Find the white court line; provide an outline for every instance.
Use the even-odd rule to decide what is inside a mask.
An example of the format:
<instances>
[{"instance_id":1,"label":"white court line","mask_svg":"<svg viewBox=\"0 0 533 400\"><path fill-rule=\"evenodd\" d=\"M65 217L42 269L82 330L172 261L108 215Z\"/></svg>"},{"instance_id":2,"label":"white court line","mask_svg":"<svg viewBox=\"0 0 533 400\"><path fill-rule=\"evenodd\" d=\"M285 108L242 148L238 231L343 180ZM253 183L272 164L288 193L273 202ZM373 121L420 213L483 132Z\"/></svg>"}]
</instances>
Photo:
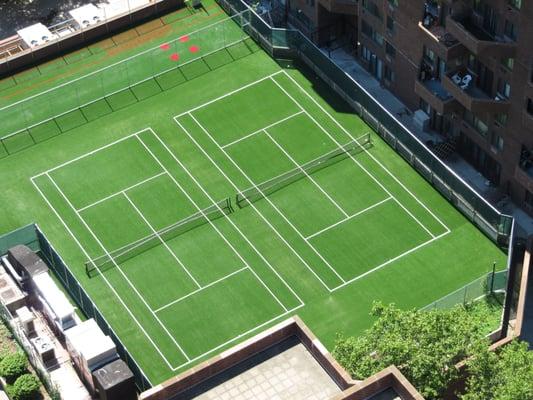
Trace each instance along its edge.
<instances>
[{"instance_id":1,"label":"white court line","mask_svg":"<svg viewBox=\"0 0 533 400\"><path fill-rule=\"evenodd\" d=\"M96 267L102 278L124 308L157 352L170 369L174 368L172 365L167 359L151 337L140 323L113 286L105 276L100 271L99 267ZM30 180L45 202L57 217L78 246L87 259L91 260L91 258L86 250L82 245L59 213L53 206L45 195L35 181L36 175L30 179ZM41 174L37 176L43 175Z\"/></svg>"},{"instance_id":2,"label":"white court line","mask_svg":"<svg viewBox=\"0 0 533 400\"><path fill-rule=\"evenodd\" d=\"M227 216L225 216L264 261L278 278L298 300L299 304L291 309L261 324L214 348L192 359L185 354L184 355L188 361L176 367L172 366L154 341L139 322L136 317L110 283L103 273L100 274L106 283L153 346L166 364L171 370L175 371L237 340L242 337L295 311L305 305L301 298L295 292L256 248L233 223ZM80 248L87 259L92 259L85 249L60 215L37 185L34 179L43 175L47 175L48 170L31 178L33 184L42 197ZM100 150L107 148L131 137L148 130L161 142L169 153L184 167L174 155L150 127L101 147L49 170L55 170L85 157L93 154ZM124 274L120 267L113 261L116 266L128 283L138 293L134 286ZM59 190L61 195L69 202L64 194L50 176L47 176L54 185ZM214 201L201 186L202 191L207 195L212 202ZM254 273L259 281L267 288L264 282ZM185 169L188 174L198 183L194 177ZM162 325L163 329L169 334L166 328ZM162 324L157 317L156 320ZM154 312L147 306L152 313ZM172 336L171 339L175 342Z\"/></svg>"},{"instance_id":3,"label":"white court line","mask_svg":"<svg viewBox=\"0 0 533 400\"><path fill-rule=\"evenodd\" d=\"M297 163L291 155L271 136L265 128L264 131L269 138L285 155L300 171L304 173L304 174L330 201L347 219L349 215L331 196L317 183L315 179L311 177L303 167Z\"/></svg>"},{"instance_id":4,"label":"white court line","mask_svg":"<svg viewBox=\"0 0 533 400\"><path fill-rule=\"evenodd\" d=\"M368 170L351 154L348 154L351 159L375 182L408 214L410 215L412 219L416 222L433 238L436 236L410 211ZM276 81L272 77L272 80L300 109L304 111L307 116L335 143L340 147L340 144L318 121L304 109L302 105L294 99L294 97L288 93L288 91L284 88ZM346 131L351 139L355 139L351 134ZM370 153L362 146L360 147L368 154ZM326 112L323 108L321 109Z\"/></svg>"},{"instance_id":5,"label":"white court line","mask_svg":"<svg viewBox=\"0 0 533 400\"><path fill-rule=\"evenodd\" d=\"M226 151L220 147L220 146L210 133L200 123L194 116L193 114L188 114L195 122L198 126L224 154L228 159L241 173L250 183L254 187L262 194L264 198L300 237L308 246L341 281L344 282L344 279L338 273L312 244L308 241L307 241L303 235L278 208L274 204L269 197L264 194L257 186L254 182L240 167ZM238 188L236 189L240 192Z\"/></svg>"},{"instance_id":6,"label":"white court line","mask_svg":"<svg viewBox=\"0 0 533 400\"><path fill-rule=\"evenodd\" d=\"M252 248L255 252L265 263L295 297L300 302L300 306L304 305L303 301L272 266L270 263L240 229L227 214L223 212L218 205L205 189L170 149L162 139L150 128L151 133L156 137L161 144L182 169L186 172L189 177L194 181L197 186L214 205L223 213L224 217L240 235ZM176 121L188 135L188 132ZM217 229L215 225L212 226Z\"/></svg>"},{"instance_id":7,"label":"white court line","mask_svg":"<svg viewBox=\"0 0 533 400\"><path fill-rule=\"evenodd\" d=\"M145 306L167 334L172 341L184 356L188 360L190 360L188 356L170 333L166 327L157 316L150 307L144 298L126 275L122 270L116 261L110 256L109 252L95 234L80 214L76 210L70 201L66 196L61 189L48 173L47 176L58 191L70 207L75 213L84 226L101 248L104 252L112 261L115 266L134 291Z\"/></svg>"},{"instance_id":8,"label":"white court line","mask_svg":"<svg viewBox=\"0 0 533 400\"><path fill-rule=\"evenodd\" d=\"M430 244L435 241L440 239L450 233L452 231L447 231L426 241L398 255L375 267L357 276L334 288L332 292L342 288L368 275L381 269L395 261L402 258L407 255L412 253Z\"/></svg>"},{"instance_id":9,"label":"white court line","mask_svg":"<svg viewBox=\"0 0 533 400\"><path fill-rule=\"evenodd\" d=\"M170 370L175 371L197 361L206 356L250 334L299 309L306 304L295 294L296 298L300 301L299 305L257 326L250 329L196 357L192 358L176 367L172 366L150 336L139 322L133 313L128 307L105 276L104 274L100 273L100 274L106 283L122 305L126 310L157 352L168 366ZM60 221L73 239L81 249L87 259L92 259L89 255L57 211L52 205L41 190L34 181L35 176L31 178L33 184L44 200ZM279 278L286 284L282 277ZM275 271L274 271L277 276L280 275ZM289 286L289 290L293 291Z\"/></svg>"},{"instance_id":10,"label":"white court line","mask_svg":"<svg viewBox=\"0 0 533 400\"><path fill-rule=\"evenodd\" d=\"M244 266L249 266L245 259L242 256L226 237L220 231L212 221L207 217L203 211L182 186L170 173L167 169L162 163L155 155L153 152L138 135L137 138L165 172L178 188L191 202L204 217L210 225L217 233L221 238L230 248L239 259L240 259ZM281 306L286 312L288 310L283 304L265 284L259 277L257 277L260 281L270 293L273 297ZM153 135L157 137L154 131L150 128L149 130ZM221 211L223 215L228 216L222 211ZM218 203L212 202L216 205Z\"/></svg>"},{"instance_id":11,"label":"white court line","mask_svg":"<svg viewBox=\"0 0 533 400\"><path fill-rule=\"evenodd\" d=\"M36 178L43 175L46 175L65 166L80 160L84 158L92 155L100 151L110 147L116 144L124 141L146 130L146 128L119 139L107 144L95 149L75 158L65 162L38 174L31 178Z\"/></svg>"},{"instance_id":12,"label":"white court line","mask_svg":"<svg viewBox=\"0 0 533 400\"><path fill-rule=\"evenodd\" d=\"M240 334L233 338L219 345L179 366L171 369L174 371L184 367L200 359L257 330L279 319L296 311L306 305L298 295L273 267L270 263L241 230L235 224L230 217L224 213L224 217L250 246L272 271L276 276L288 289L296 297L300 304L285 312L245 332ZM150 128L148 128L168 152L199 188L214 205L218 205L205 189L169 148L163 140ZM205 152L183 126L179 122L175 116L175 121L207 157L213 162L209 155ZM329 292L331 290L326 286ZM220 172L225 176L224 172ZM230 181L232 185L234 184ZM296 253L298 257L300 256Z\"/></svg>"},{"instance_id":13,"label":"white court line","mask_svg":"<svg viewBox=\"0 0 533 400\"><path fill-rule=\"evenodd\" d=\"M391 171L387 168L372 154L365 148L363 146L363 151L377 164L390 176L417 202L442 226L448 231L452 230L428 207L398 179ZM284 70L281 71L290 80L308 97L312 100L315 105L316 105L349 137L353 139L353 137L349 131L341 124L320 104L292 77ZM272 80L277 83L273 78Z\"/></svg>"},{"instance_id":14,"label":"white court line","mask_svg":"<svg viewBox=\"0 0 533 400\"><path fill-rule=\"evenodd\" d=\"M0 108L0 111L10 108L20 103L34 98L73 83L99 73L105 70L110 69L120 64L125 65L126 61L140 57L143 54L147 54L160 49L159 45L153 47L140 52L94 71L55 86L49 89L40 92ZM243 12L237 14L212 23L192 31L185 33L189 36L199 32L204 31L216 25L221 25L229 21L234 21L235 16L242 15ZM236 43L246 40L250 36L246 35L242 39L229 44L229 45L212 51L214 52L221 50ZM176 43L183 35L179 35L179 36L171 40L167 43ZM194 59L187 62L188 63L199 59L200 57ZM175 67L168 69L170 70L175 69ZM137 82L129 86L137 84ZM179 66L186 64L179 64Z\"/></svg>"},{"instance_id":15,"label":"white court line","mask_svg":"<svg viewBox=\"0 0 533 400\"><path fill-rule=\"evenodd\" d=\"M163 175L165 175L165 172L162 172L143 180L117 192L105 197L85 206L76 211L81 212L87 209L106 201L121 194L134 188L142 185Z\"/></svg>"},{"instance_id":16,"label":"white court line","mask_svg":"<svg viewBox=\"0 0 533 400\"><path fill-rule=\"evenodd\" d=\"M200 355L193 358L189 361L184 363L177 367L172 369L175 371L188 365L226 346L231 343L236 341L270 324L279 319L284 317L289 314L294 312L304 306L304 304L300 304L302 305L297 306L290 310L256 326L219 345Z\"/></svg>"},{"instance_id":17,"label":"white court line","mask_svg":"<svg viewBox=\"0 0 533 400\"><path fill-rule=\"evenodd\" d=\"M343 219L338 221L337 222L322 229L306 237L307 241L331 229L352 219L376 207L377 207L390 200L392 200L392 197L388 197L364 209L359 211L354 214L350 215Z\"/></svg>"},{"instance_id":18,"label":"white court line","mask_svg":"<svg viewBox=\"0 0 533 400\"><path fill-rule=\"evenodd\" d=\"M185 112L181 113L173 118L178 118L182 116L193 112L206 106L221 100L227 97L246 89L255 85L261 82L268 80L277 75L284 72L281 70L261 78L257 80L242 86L234 90L228 92L224 94L198 106L192 108Z\"/></svg>"},{"instance_id":19,"label":"white court line","mask_svg":"<svg viewBox=\"0 0 533 400\"><path fill-rule=\"evenodd\" d=\"M250 268L246 266L241 268L210 283L187 294L168 303L154 310L155 314L163 310L196 294L227 279Z\"/></svg>"},{"instance_id":20,"label":"white court line","mask_svg":"<svg viewBox=\"0 0 533 400\"><path fill-rule=\"evenodd\" d=\"M229 143L222 145L221 147L225 149L226 148L236 144L255 135L260 133L265 130L275 126L288 120L298 115L303 114L303 111L299 111L295 113L294 113L267 126L261 129L259 129L251 133L237 139Z\"/></svg>"},{"instance_id":21,"label":"white court line","mask_svg":"<svg viewBox=\"0 0 533 400\"><path fill-rule=\"evenodd\" d=\"M198 288L202 287L196 279L185 266L181 260L177 256L168 245L160 236L157 231L150 223L145 217L128 195L123 191L122 194L134 209L136 212L142 219L152 232L159 240L161 243L176 261L186 273L189 277L195 284Z\"/></svg>"},{"instance_id":22,"label":"white court line","mask_svg":"<svg viewBox=\"0 0 533 400\"><path fill-rule=\"evenodd\" d=\"M301 256L286 240L272 225L256 207L253 203L249 203L252 208L280 239L306 267L329 292L332 290L328 286L307 263ZM240 190L221 168L194 138L188 131L179 121L177 115L174 119L176 123L185 133L190 139L197 147L210 161L221 174L230 184L236 191L240 192ZM246 241L250 243L248 239L246 237ZM266 262L263 256L261 256L265 261Z\"/></svg>"}]
</instances>

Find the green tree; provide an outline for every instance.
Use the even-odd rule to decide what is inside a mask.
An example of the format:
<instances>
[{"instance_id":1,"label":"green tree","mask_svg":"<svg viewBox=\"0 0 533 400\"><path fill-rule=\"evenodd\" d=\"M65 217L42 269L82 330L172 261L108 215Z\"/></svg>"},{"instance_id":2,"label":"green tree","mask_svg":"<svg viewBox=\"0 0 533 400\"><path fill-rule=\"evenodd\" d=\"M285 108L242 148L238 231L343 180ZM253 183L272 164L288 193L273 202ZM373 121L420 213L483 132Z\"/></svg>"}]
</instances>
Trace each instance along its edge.
<instances>
[{"instance_id":1,"label":"green tree","mask_svg":"<svg viewBox=\"0 0 533 400\"><path fill-rule=\"evenodd\" d=\"M455 367L458 362L476 354L489 343L484 340L485 330L478 318L464 307L458 306L449 310L435 310L424 312L413 310L401 310L392 305L385 306L375 302L371 314L377 318L372 327L359 337L339 337L334 348L333 355L355 379L364 379L393 364L397 366L426 399L437 399L454 379L458 378L459 372Z\"/></svg>"},{"instance_id":2,"label":"green tree","mask_svg":"<svg viewBox=\"0 0 533 400\"><path fill-rule=\"evenodd\" d=\"M29 374L24 374L18 377L9 391L11 395L14 400L30 400L36 398L40 388L40 383L37 377L33 375L28 373Z\"/></svg>"},{"instance_id":3,"label":"green tree","mask_svg":"<svg viewBox=\"0 0 533 400\"><path fill-rule=\"evenodd\" d=\"M28 362L26 357L23 353L19 352L5 356L0 363L0 375L6 378L7 382L10 383L12 382L26 371L28 366Z\"/></svg>"},{"instance_id":4,"label":"green tree","mask_svg":"<svg viewBox=\"0 0 533 400\"><path fill-rule=\"evenodd\" d=\"M462 400L533 400L533 352L529 351L527 343L516 340L501 349L498 353L492 352L487 349L468 361L467 365L469 376Z\"/></svg>"}]
</instances>

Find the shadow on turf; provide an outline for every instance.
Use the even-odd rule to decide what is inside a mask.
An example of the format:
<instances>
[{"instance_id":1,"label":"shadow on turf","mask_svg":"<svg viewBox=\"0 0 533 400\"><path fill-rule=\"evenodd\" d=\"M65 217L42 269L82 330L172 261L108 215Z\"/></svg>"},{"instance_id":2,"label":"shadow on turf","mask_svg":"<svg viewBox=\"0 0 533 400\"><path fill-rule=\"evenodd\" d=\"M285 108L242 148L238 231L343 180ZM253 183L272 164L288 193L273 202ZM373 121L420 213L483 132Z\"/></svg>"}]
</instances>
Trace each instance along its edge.
<instances>
[{"instance_id":1,"label":"shadow on turf","mask_svg":"<svg viewBox=\"0 0 533 400\"><path fill-rule=\"evenodd\" d=\"M297 60L292 62L292 66L290 66L283 64L284 68L290 68L297 69L308 81L312 83L312 90L324 100L337 112L347 114L356 114L355 110L344 100L336 93L332 90L330 86L325 82L304 63Z\"/></svg>"}]
</instances>

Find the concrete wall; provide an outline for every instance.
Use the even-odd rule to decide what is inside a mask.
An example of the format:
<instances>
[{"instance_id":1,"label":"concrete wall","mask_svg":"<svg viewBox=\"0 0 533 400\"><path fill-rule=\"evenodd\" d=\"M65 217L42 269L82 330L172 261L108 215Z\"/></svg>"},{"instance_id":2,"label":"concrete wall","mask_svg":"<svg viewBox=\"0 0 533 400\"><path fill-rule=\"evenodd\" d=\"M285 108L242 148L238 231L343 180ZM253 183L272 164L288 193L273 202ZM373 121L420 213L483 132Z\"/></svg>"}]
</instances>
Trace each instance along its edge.
<instances>
[{"instance_id":1,"label":"concrete wall","mask_svg":"<svg viewBox=\"0 0 533 400\"><path fill-rule=\"evenodd\" d=\"M352 380L350 376L335 360L299 317L295 316L224 352L179 375L168 380L140 394L140 400L167 400L189 388L210 378L287 339L295 335L312 355L315 359L343 391L335 400L363 400L384 390L391 388L402 396L402 400L424 400L421 396L400 372L396 367L392 366L365 380L360 382Z\"/></svg>"},{"instance_id":2,"label":"concrete wall","mask_svg":"<svg viewBox=\"0 0 533 400\"><path fill-rule=\"evenodd\" d=\"M63 53L80 47L104 37L130 27L135 24L139 23L156 16L184 6L184 0L160 0L152 2L129 13L118 16L107 20L90 28L75 32L60 39L32 49L27 49L8 58L0 61L0 78L6 76L24 68L45 60L53 58Z\"/></svg>"}]
</instances>

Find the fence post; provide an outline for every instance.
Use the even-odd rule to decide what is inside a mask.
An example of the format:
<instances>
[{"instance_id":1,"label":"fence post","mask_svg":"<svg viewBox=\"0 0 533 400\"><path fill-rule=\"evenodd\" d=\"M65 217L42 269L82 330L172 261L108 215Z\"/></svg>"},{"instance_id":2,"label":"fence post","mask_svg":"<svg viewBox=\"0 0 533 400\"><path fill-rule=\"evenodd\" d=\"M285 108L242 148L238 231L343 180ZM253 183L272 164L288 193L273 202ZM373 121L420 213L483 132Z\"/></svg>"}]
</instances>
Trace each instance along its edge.
<instances>
[{"instance_id":1,"label":"fence post","mask_svg":"<svg viewBox=\"0 0 533 400\"><path fill-rule=\"evenodd\" d=\"M494 283L496 267L496 262L493 262L493 265L491 279L490 290L490 294L493 294L494 290Z\"/></svg>"}]
</instances>

